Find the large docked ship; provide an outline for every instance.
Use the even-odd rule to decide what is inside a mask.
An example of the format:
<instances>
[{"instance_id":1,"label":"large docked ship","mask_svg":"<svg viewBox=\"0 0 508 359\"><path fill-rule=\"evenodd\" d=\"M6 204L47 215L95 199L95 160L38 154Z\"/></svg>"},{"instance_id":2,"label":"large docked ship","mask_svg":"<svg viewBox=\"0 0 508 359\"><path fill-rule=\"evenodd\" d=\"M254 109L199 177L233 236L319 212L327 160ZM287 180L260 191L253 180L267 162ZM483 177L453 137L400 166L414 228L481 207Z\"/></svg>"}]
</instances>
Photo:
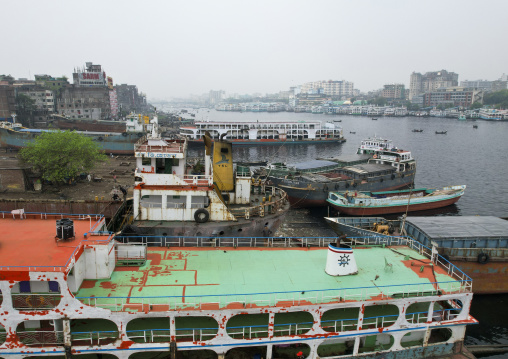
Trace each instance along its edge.
<instances>
[{"instance_id":1,"label":"large docked ship","mask_svg":"<svg viewBox=\"0 0 508 359\"><path fill-rule=\"evenodd\" d=\"M105 132L96 130L92 131L75 131L88 137L97 142L101 149L108 153L130 155L134 154L134 145L146 132L151 130L153 124L142 118L137 119L133 117L129 120L123 123L123 131L119 132ZM20 125L22 124L3 121L0 124L0 145L5 148L20 149L24 147L43 132L57 131L54 129L41 129L25 128Z\"/></svg>"},{"instance_id":2,"label":"large docked ship","mask_svg":"<svg viewBox=\"0 0 508 359\"><path fill-rule=\"evenodd\" d=\"M341 143L345 141L341 127L333 123L329 122L323 123L319 121L313 122L287 122L281 123L275 122L213 122L204 121L200 122L195 122L195 126L186 126L180 128L180 134L188 138L190 144L203 142L203 136L207 131L214 140L224 136L235 145L277 145L284 144L323 143Z\"/></svg>"},{"instance_id":3,"label":"large docked ship","mask_svg":"<svg viewBox=\"0 0 508 359\"><path fill-rule=\"evenodd\" d=\"M378 151L394 148L393 141L374 136L361 141L360 145L357 150L356 154L348 155L342 155L338 157L326 158L318 158L315 160L298 163L291 165L284 163L273 163L261 168L258 172L262 177L270 176L275 177L297 176L303 174L315 174L326 173L344 167L367 163L370 158Z\"/></svg>"},{"instance_id":4,"label":"large docked ship","mask_svg":"<svg viewBox=\"0 0 508 359\"><path fill-rule=\"evenodd\" d=\"M470 278L431 250L412 240L401 238L368 238L335 244L336 238L244 238L251 247L240 247L235 238L220 238L215 242L206 242L200 247L182 247L177 238L160 238L160 247L148 246L104 232L104 217L92 215L74 216L43 213L25 214L20 210L0 216L2 232L0 239L0 353L2 357L35 359L63 357L119 359L164 358L303 358L309 359L347 357L377 358L427 358L453 354L453 358L465 358L463 343L466 325L478 323L469 313L472 297Z\"/></svg>"},{"instance_id":5,"label":"large docked ship","mask_svg":"<svg viewBox=\"0 0 508 359\"><path fill-rule=\"evenodd\" d=\"M360 218L346 217L325 218L333 230L339 235L383 237L389 235L408 235L426 246L436 245L440 254L470 276L474 281L473 292L479 294L508 293L508 274L506 270L508 259L508 221L500 218L489 216L442 216L438 217L408 217L404 220L387 220L381 217L364 217Z\"/></svg>"},{"instance_id":6,"label":"large docked ship","mask_svg":"<svg viewBox=\"0 0 508 359\"><path fill-rule=\"evenodd\" d=\"M241 236L256 237L274 233L281 224L289 208L286 192L253 179L249 167L238 165L234 168L233 161L232 144L228 141L220 139L213 142L208 135L204 135L205 149L204 165L191 167L187 166L187 139L164 140L154 127L152 133L141 139L135 146L136 165L133 210L132 217L134 222L123 231L135 235L188 236Z\"/></svg>"},{"instance_id":7,"label":"large docked ship","mask_svg":"<svg viewBox=\"0 0 508 359\"><path fill-rule=\"evenodd\" d=\"M410 151L394 148L378 148L373 155L362 154L360 160L366 160L366 163L350 165L355 159L347 159L346 166L342 165L340 161L326 161L320 160L310 161L299 167L309 170L293 174L284 175L276 171L272 174L269 170L267 176L271 183L285 190L293 207L311 207L326 206L329 192L334 191L367 191L371 192L386 191L408 188L413 184L416 171L416 162ZM323 171L317 170L326 167Z\"/></svg>"}]
</instances>

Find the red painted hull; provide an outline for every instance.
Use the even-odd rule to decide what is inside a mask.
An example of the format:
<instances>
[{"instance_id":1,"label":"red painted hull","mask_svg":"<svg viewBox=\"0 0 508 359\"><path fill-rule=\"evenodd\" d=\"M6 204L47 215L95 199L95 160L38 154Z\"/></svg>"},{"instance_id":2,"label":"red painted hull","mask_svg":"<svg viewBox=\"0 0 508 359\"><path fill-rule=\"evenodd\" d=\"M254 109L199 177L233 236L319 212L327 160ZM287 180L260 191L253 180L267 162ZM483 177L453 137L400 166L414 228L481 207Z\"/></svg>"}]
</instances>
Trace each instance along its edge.
<instances>
[{"instance_id":1,"label":"red painted hull","mask_svg":"<svg viewBox=\"0 0 508 359\"><path fill-rule=\"evenodd\" d=\"M493 261L483 264L479 263L476 261L465 261L452 259L452 263L473 279L473 292L476 294L493 294L508 293L508 261L501 261L497 262Z\"/></svg>"},{"instance_id":2,"label":"red painted hull","mask_svg":"<svg viewBox=\"0 0 508 359\"><path fill-rule=\"evenodd\" d=\"M428 210L433 209L439 208L451 205L457 202L460 198L460 196L442 201L430 202L426 203L414 204L407 206L405 205L389 207L362 207L352 208L340 207L330 204L341 213L354 216L372 216L399 213Z\"/></svg>"}]
</instances>

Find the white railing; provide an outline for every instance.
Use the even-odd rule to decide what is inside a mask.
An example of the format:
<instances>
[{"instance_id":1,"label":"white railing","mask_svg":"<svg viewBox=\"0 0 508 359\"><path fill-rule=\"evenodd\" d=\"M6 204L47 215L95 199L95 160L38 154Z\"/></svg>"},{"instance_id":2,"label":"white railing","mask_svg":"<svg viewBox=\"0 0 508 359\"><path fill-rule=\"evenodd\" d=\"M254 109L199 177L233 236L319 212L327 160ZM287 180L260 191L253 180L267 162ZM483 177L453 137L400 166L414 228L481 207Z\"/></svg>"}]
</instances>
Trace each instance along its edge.
<instances>
[{"instance_id":1,"label":"white railing","mask_svg":"<svg viewBox=\"0 0 508 359\"><path fill-rule=\"evenodd\" d=\"M114 342L119 338L119 333L116 331L95 331L91 332L71 332L71 340L74 345L79 345L81 341L91 345L89 346L98 345L102 345Z\"/></svg>"},{"instance_id":2,"label":"white railing","mask_svg":"<svg viewBox=\"0 0 508 359\"><path fill-rule=\"evenodd\" d=\"M207 185L211 186L213 183L213 175L184 175L183 178L184 181L189 184L200 185L206 184Z\"/></svg>"},{"instance_id":3,"label":"white railing","mask_svg":"<svg viewBox=\"0 0 508 359\"><path fill-rule=\"evenodd\" d=\"M322 329L326 331L337 332L352 331L356 331L358 327L358 318L353 318L355 319L346 319L334 320L322 321L321 324ZM332 329L334 330L329 330Z\"/></svg>"},{"instance_id":4,"label":"white railing","mask_svg":"<svg viewBox=\"0 0 508 359\"><path fill-rule=\"evenodd\" d=\"M396 321L398 317L398 313L397 315L389 315L373 317L364 318L362 327L366 329L373 327L378 329L381 328L387 327L393 325Z\"/></svg>"}]
</instances>

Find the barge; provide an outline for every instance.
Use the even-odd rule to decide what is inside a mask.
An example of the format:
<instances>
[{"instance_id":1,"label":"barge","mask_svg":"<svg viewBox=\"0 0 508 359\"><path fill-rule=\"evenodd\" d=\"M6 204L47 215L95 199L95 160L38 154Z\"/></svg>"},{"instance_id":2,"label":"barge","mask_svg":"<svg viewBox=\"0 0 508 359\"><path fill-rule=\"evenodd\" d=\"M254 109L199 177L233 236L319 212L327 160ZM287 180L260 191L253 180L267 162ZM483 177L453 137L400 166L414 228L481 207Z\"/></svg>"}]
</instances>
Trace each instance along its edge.
<instances>
[{"instance_id":1,"label":"barge","mask_svg":"<svg viewBox=\"0 0 508 359\"><path fill-rule=\"evenodd\" d=\"M140 138L144 136L146 132L151 130L154 120L148 123L141 119L138 121L128 121L123 124L124 131L120 132L86 131L75 131L90 138L97 143L98 146L108 154L125 155L132 155L134 152L134 145ZM44 129L24 128L18 123L14 123L3 121L0 124L0 146L5 148L18 149L25 147L27 143L31 142L43 132L58 131L54 129Z\"/></svg>"},{"instance_id":2,"label":"barge","mask_svg":"<svg viewBox=\"0 0 508 359\"><path fill-rule=\"evenodd\" d=\"M349 217L325 218L327 222L338 235L383 237L389 235L408 235L427 246L436 245L439 252L444 258L450 261L474 280L473 290L475 294L485 294L508 293L508 221L497 217L489 216L440 216L436 217L408 217L404 220L387 220L381 217L365 217L359 218Z\"/></svg>"}]
</instances>

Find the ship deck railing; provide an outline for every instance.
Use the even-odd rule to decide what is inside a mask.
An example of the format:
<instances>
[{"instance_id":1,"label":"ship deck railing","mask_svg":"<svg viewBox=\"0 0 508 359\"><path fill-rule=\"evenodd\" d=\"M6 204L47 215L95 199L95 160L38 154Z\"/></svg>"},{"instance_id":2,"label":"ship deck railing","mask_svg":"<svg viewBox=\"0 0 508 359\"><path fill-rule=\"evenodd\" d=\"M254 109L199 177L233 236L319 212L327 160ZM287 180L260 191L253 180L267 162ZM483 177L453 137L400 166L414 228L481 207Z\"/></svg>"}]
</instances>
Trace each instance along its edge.
<instances>
[{"instance_id":1,"label":"ship deck railing","mask_svg":"<svg viewBox=\"0 0 508 359\"><path fill-rule=\"evenodd\" d=\"M137 152L144 152L167 153L183 153L185 150L185 146L184 142L180 143L170 142L166 145L152 145L144 144L147 138L143 138L136 143L135 150Z\"/></svg>"},{"instance_id":2,"label":"ship deck railing","mask_svg":"<svg viewBox=\"0 0 508 359\"><path fill-rule=\"evenodd\" d=\"M363 301L375 297L385 300L396 298L403 298L429 296L435 296L445 294L470 292L468 284L460 281L445 281L443 282L435 282L408 284L331 289L313 290L301 291L269 292L258 293L230 294L183 296L140 296L75 297L85 305L107 309L117 312L122 311L128 312L145 311L190 310L216 310L234 307L242 308L313 305L351 301Z\"/></svg>"},{"instance_id":3,"label":"ship deck railing","mask_svg":"<svg viewBox=\"0 0 508 359\"><path fill-rule=\"evenodd\" d=\"M199 186L211 186L213 183L213 175L183 175L183 180L188 184Z\"/></svg>"},{"instance_id":4,"label":"ship deck railing","mask_svg":"<svg viewBox=\"0 0 508 359\"><path fill-rule=\"evenodd\" d=\"M103 345L112 343L116 341L119 337L119 331L91 331L89 332L71 332L71 343L74 345L88 345L92 346L97 345Z\"/></svg>"},{"instance_id":5,"label":"ship deck railing","mask_svg":"<svg viewBox=\"0 0 508 359\"><path fill-rule=\"evenodd\" d=\"M301 247L307 248L312 247L326 247L331 243L337 243L337 237L221 237L150 236L120 236L115 237L116 240L122 243L143 244L148 246L167 247L272 247L276 248ZM432 256L432 250L417 241L407 237L399 236L385 236L361 237L351 237L342 242L353 247L367 245L374 246L378 245L385 246L407 246L420 254L430 259L434 265L441 266L446 271L449 276L461 282L465 286L464 291L472 292L472 279L457 267L443 257L439 255Z\"/></svg>"}]
</instances>

